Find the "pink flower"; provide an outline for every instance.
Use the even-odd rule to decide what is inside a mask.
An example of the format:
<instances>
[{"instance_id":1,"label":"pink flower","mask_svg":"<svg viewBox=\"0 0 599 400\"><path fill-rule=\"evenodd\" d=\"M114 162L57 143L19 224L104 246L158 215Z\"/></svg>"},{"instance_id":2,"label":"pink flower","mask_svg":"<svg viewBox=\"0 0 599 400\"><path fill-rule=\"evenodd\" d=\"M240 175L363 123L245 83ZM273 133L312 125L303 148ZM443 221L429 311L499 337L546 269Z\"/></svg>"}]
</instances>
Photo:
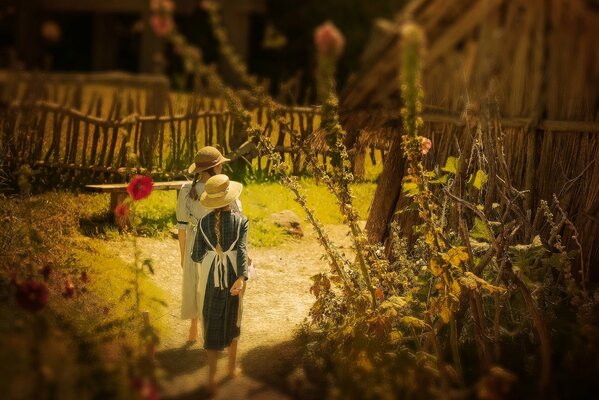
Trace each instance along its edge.
<instances>
[{"instance_id":1,"label":"pink flower","mask_svg":"<svg viewBox=\"0 0 599 400\"><path fill-rule=\"evenodd\" d=\"M432 144L431 140L425 137L420 137L421 147L421 152L424 156L425 155L428 153L432 146Z\"/></svg>"},{"instance_id":2,"label":"pink flower","mask_svg":"<svg viewBox=\"0 0 599 400\"><path fill-rule=\"evenodd\" d=\"M49 291L45 283L29 280L17 285L16 298L17 303L24 309L31 312L36 312L42 309L48 303Z\"/></svg>"},{"instance_id":3,"label":"pink flower","mask_svg":"<svg viewBox=\"0 0 599 400\"><path fill-rule=\"evenodd\" d=\"M135 175L131 180L128 186L127 190L129 194L133 200L141 200L149 196L153 189L153 181L151 177L147 176ZM116 207L115 210L116 213Z\"/></svg>"},{"instance_id":4,"label":"pink flower","mask_svg":"<svg viewBox=\"0 0 599 400\"><path fill-rule=\"evenodd\" d=\"M126 222L130 211L127 205L122 203L116 206L114 210L114 215L116 219L116 221L120 226L125 225Z\"/></svg>"},{"instance_id":5,"label":"pink flower","mask_svg":"<svg viewBox=\"0 0 599 400\"><path fill-rule=\"evenodd\" d=\"M338 58L343 52L345 44L345 39L343 35L332 22L328 21L316 28L314 35L314 40L317 51L319 55L324 56Z\"/></svg>"},{"instance_id":6,"label":"pink flower","mask_svg":"<svg viewBox=\"0 0 599 400\"><path fill-rule=\"evenodd\" d=\"M171 16L152 15L150 18L150 24L155 34L160 37L164 37L171 33L174 29L174 22Z\"/></svg>"}]
</instances>

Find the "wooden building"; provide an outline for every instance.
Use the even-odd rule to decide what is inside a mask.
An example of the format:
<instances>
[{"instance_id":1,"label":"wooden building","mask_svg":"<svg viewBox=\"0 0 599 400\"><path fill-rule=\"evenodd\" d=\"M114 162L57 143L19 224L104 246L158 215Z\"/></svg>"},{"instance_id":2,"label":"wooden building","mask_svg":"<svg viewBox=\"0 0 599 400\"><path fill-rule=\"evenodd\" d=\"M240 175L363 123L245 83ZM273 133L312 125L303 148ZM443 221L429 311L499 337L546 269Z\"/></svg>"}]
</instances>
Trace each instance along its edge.
<instances>
[{"instance_id":1,"label":"wooden building","mask_svg":"<svg viewBox=\"0 0 599 400\"><path fill-rule=\"evenodd\" d=\"M0 7L12 7L15 15L15 45L17 58L23 62L25 68L49 68L63 70L127 70L131 72L162 72L163 64L158 56L164 42L154 34L149 26L148 22L150 0L0 0ZM228 30L233 44L243 57L248 57L250 22L252 15L265 13L265 0L223 0L222 5L224 23ZM199 0L175 0L175 18L195 16L199 11ZM51 35L62 35L62 44L47 43L53 39L43 36L44 24L56 24L48 27ZM48 52L59 46L67 47L49 64L46 59ZM70 57L72 61L62 59L58 57ZM206 24L205 19L197 22Z\"/></svg>"},{"instance_id":2,"label":"wooden building","mask_svg":"<svg viewBox=\"0 0 599 400\"><path fill-rule=\"evenodd\" d=\"M599 49L597 45L599 21L599 2L590 0L414 0L392 20L380 21L362 57L362 67L348 84L341 96L342 122L348 132L347 145L354 148L373 141L386 143L390 148L366 225L372 242L383 242L387 239L389 222L394 219L402 203L401 182L406 167L399 145L401 131L398 68L402 24L408 21L421 25L427 37L427 51L424 57L423 85L424 93L424 135L432 139L433 147L428 157L431 164L444 164L448 156L458 154L457 143L468 143L470 133L462 115L468 105L484 104L491 83L499 103L505 137L504 148L515 187L528 190L528 205L534 211L542 199L551 200L554 193L558 195L582 237L585 263L591 263L595 281L599 276L599 127ZM563 232L564 240L573 245L570 232Z\"/></svg>"}]
</instances>

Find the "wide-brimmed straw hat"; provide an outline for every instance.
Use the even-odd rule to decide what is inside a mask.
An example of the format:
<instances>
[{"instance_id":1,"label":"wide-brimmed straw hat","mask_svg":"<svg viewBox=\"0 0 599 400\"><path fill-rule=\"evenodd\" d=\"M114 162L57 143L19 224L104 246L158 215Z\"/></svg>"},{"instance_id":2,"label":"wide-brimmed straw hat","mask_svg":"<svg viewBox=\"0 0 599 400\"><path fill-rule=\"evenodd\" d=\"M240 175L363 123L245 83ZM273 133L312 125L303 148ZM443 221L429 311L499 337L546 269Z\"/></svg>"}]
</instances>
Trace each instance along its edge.
<instances>
[{"instance_id":1,"label":"wide-brimmed straw hat","mask_svg":"<svg viewBox=\"0 0 599 400\"><path fill-rule=\"evenodd\" d=\"M227 175L221 174L209 178L205 184L204 192L200 195L200 203L205 207L211 209L215 209L227 206L239 198L242 190L242 184L234 181L230 181Z\"/></svg>"},{"instance_id":2,"label":"wide-brimmed straw hat","mask_svg":"<svg viewBox=\"0 0 599 400\"><path fill-rule=\"evenodd\" d=\"M188 173L193 174L201 172L207 170L216 166L223 163L230 161L230 159L224 157L219 150L214 147L210 146L205 146L196 154L194 158L194 162L188 168Z\"/></svg>"}]
</instances>

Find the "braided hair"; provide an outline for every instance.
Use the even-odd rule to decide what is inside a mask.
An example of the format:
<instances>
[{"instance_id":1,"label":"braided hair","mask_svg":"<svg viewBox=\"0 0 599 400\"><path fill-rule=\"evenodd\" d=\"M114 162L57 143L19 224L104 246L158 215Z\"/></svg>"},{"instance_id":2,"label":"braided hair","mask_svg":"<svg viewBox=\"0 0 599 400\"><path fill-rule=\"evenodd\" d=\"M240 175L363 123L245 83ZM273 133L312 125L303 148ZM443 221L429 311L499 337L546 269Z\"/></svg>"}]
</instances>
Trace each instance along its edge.
<instances>
[{"instance_id":1,"label":"braided hair","mask_svg":"<svg viewBox=\"0 0 599 400\"><path fill-rule=\"evenodd\" d=\"M222 229L221 225L222 217L223 212L230 211L231 209L230 205L228 205L214 210L215 222L215 229L216 245L215 247L221 246L222 249L222 242L221 244L222 238Z\"/></svg>"},{"instance_id":2,"label":"braided hair","mask_svg":"<svg viewBox=\"0 0 599 400\"><path fill-rule=\"evenodd\" d=\"M196 173L194 176L193 183L192 181L191 189L189 193L189 197L194 200L199 200L200 195L195 189L195 187L200 177L200 173ZM207 172L211 177L217 174L213 166L212 168L208 169L202 172Z\"/></svg>"},{"instance_id":3,"label":"braided hair","mask_svg":"<svg viewBox=\"0 0 599 400\"><path fill-rule=\"evenodd\" d=\"M215 215L215 230L216 242L216 246L221 246L221 238L222 234L221 229L221 224L222 214L223 208L219 208L214 211Z\"/></svg>"}]
</instances>

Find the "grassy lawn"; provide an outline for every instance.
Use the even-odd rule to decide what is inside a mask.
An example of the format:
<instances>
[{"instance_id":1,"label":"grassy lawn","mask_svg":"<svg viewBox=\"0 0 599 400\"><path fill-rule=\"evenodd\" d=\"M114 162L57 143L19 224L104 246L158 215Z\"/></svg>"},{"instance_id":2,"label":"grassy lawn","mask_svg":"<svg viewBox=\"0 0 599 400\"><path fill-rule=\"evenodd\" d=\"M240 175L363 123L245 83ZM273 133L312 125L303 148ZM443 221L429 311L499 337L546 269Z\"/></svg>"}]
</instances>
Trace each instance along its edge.
<instances>
[{"instance_id":1,"label":"grassy lawn","mask_svg":"<svg viewBox=\"0 0 599 400\"><path fill-rule=\"evenodd\" d=\"M245 186L241 196L243 212L250 220L250 244L254 246L276 246L282 244L286 239L283 230L274 225L270 218L271 214L284 210L292 210L303 219L305 215L303 211L293 198L293 194L281 184L273 182L251 183ZM137 212L142 221L140 230L142 234L150 236L163 234L175 226L176 222L174 211L176 206L176 195L174 191L156 191L147 199L140 202ZM306 178L299 181L306 192L308 203L323 224L341 224L343 220L338 208L334 195L329 192L323 184L318 184L313 178ZM352 186L355 198L355 206L363 220L367 217L369 207L377 185L372 182L360 182ZM107 226L104 232L109 235L118 235L118 231L115 227ZM108 206L108 195L97 195L98 201L102 202Z\"/></svg>"}]
</instances>

